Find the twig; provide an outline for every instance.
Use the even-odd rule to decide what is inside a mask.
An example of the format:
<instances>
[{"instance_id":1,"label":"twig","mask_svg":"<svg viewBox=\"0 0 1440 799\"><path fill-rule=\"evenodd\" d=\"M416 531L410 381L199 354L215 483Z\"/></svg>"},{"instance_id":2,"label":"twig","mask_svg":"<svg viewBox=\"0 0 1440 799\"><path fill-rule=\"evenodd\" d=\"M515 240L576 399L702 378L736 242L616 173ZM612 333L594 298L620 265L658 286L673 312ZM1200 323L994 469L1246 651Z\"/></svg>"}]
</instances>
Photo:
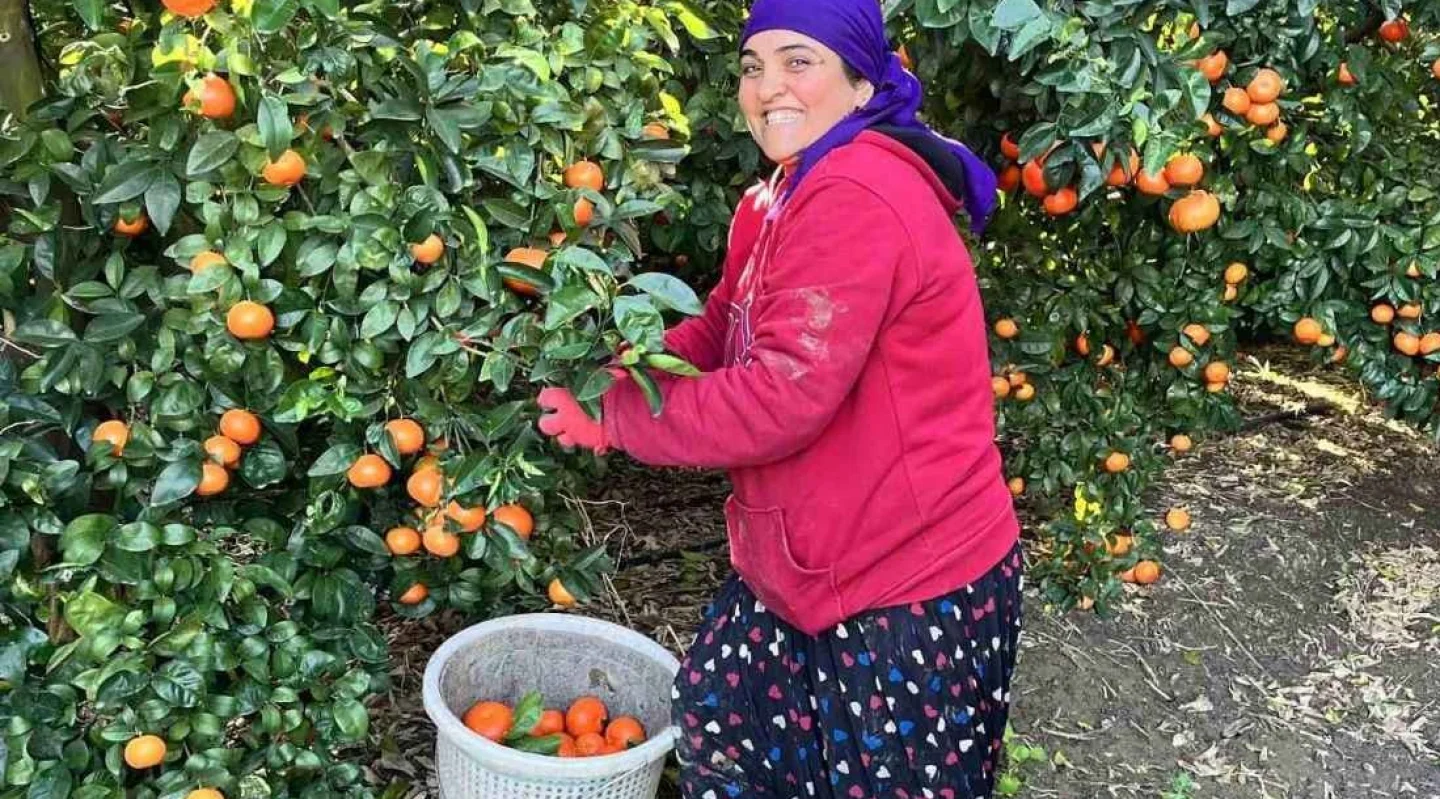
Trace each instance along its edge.
<instances>
[{"instance_id":1,"label":"twig","mask_svg":"<svg viewBox=\"0 0 1440 799\"><path fill-rule=\"evenodd\" d=\"M6 434L18 428L39 424L39 420L23 420L15 422L0 429L0 435Z\"/></svg>"},{"instance_id":2,"label":"twig","mask_svg":"<svg viewBox=\"0 0 1440 799\"><path fill-rule=\"evenodd\" d=\"M1098 733L1084 734L1068 733L1048 727L1042 726L1037 728L1050 735L1065 739L1079 741L1089 741L1094 740L1098 737Z\"/></svg>"},{"instance_id":3,"label":"twig","mask_svg":"<svg viewBox=\"0 0 1440 799\"><path fill-rule=\"evenodd\" d=\"M11 339L5 336L0 336L0 347L8 347L38 360L41 356L17 344Z\"/></svg>"},{"instance_id":4,"label":"twig","mask_svg":"<svg viewBox=\"0 0 1440 799\"><path fill-rule=\"evenodd\" d=\"M1037 639L1044 642L1057 645L1063 649L1073 662L1076 662L1075 655L1083 658L1093 664L1098 664L1097 660L1091 655L1083 650L1057 637L1036 629L1027 629L1021 635Z\"/></svg>"},{"instance_id":5,"label":"twig","mask_svg":"<svg viewBox=\"0 0 1440 799\"><path fill-rule=\"evenodd\" d=\"M610 599L623 617L626 626L631 628L635 627L634 621L629 613L627 604L615 586L611 575L607 574L602 574L601 576Z\"/></svg>"},{"instance_id":6,"label":"twig","mask_svg":"<svg viewBox=\"0 0 1440 799\"><path fill-rule=\"evenodd\" d=\"M1115 641L1111 642L1118 644L1119 648L1129 652L1141 665L1148 676L1146 681L1148 686L1163 699L1168 702L1174 702L1175 698L1163 690L1159 684L1158 676L1138 650L1127 643Z\"/></svg>"},{"instance_id":7,"label":"twig","mask_svg":"<svg viewBox=\"0 0 1440 799\"><path fill-rule=\"evenodd\" d=\"M1271 679L1267 669L1258 661L1250 650L1234 633L1231 629L1218 614L1198 597L1188 583L1178 577L1174 580L1194 598L1202 604L1218 625L1245 655L1267 681Z\"/></svg>"},{"instance_id":8,"label":"twig","mask_svg":"<svg viewBox=\"0 0 1440 799\"><path fill-rule=\"evenodd\" d=\"M302 187L297 184L294 188L296 189L299 194L312 215L316 215L317 211L307 194Z\"/></svg>"}]
</instances>

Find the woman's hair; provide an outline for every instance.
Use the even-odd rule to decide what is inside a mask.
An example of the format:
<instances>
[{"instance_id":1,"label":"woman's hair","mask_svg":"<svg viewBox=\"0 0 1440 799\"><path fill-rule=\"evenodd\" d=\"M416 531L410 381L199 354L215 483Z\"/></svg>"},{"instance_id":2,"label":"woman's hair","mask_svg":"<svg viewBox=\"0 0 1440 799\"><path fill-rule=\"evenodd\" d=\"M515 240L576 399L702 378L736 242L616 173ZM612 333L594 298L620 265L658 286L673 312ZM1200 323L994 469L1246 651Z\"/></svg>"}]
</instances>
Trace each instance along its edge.
<instances>
[{"instance_id":1,"label":"woman's hair","mask_svg":"<svg viewBox=\"0 0 1440 799\"><path fill-rule=\"evenodd\" d=\"M852 85L858 84L863 78L860 72L853 67L850 63L842 58L841 61L844 73L847 78Z\"/></svg>"}]
</instances>

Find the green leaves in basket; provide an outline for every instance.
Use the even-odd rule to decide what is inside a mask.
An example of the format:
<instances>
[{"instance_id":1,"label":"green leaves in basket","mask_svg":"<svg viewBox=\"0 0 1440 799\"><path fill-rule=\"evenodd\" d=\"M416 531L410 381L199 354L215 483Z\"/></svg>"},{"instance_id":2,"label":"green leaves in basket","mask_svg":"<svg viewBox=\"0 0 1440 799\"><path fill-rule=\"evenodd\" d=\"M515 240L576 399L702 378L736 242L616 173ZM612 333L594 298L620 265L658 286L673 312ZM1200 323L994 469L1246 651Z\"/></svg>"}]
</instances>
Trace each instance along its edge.
<instances>
[{"instance_id":1,"label":"green leaves in basket","mask_svg":"<svg viewBox=\"0 0 1440 799\"><path fill-rule=\"evenodd\" d=\"M562 740L560 734L554 734L535 738L526 734L513 741L506 741L510 746L516 750L530 753L554 756L558 751Z\"/></svg>"},{"instance_id":2,"label":"green leaves in basket","mask_svg":"<svg viewBox=\"0 0 1440 799\"><path fill-rule=\"evenodd\" d=\"M542 695L538 692L533 691L524 694L516 704L514 710L514 720L511 733L506 737L506 743L516 748L526 751L540 751L521 747L517 742L523 739L530 738L529 733L539 722L544 709ZM549 736L556 738L554 746L549 753L553 753L554 748L558 748L559 742L558 736Z\"/></svg>"}]
</instances>

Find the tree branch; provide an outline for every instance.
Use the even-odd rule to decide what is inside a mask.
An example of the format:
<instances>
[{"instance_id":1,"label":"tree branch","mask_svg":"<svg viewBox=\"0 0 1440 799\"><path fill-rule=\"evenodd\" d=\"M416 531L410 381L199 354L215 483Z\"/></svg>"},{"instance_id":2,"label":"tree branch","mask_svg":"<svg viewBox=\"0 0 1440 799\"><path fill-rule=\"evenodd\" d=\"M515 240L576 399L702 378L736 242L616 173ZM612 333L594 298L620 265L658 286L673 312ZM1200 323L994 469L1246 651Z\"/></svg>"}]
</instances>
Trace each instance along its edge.
<instances>
[{"instance_id":1,"label":"tree branch","mask_svg":"<svg viewBox=\"0 0 1440 799\"><path fill-rule=\"evenodd\" d=\"M44 95L44 84L35 42L34 30L30 22L27 0L0 0L0 106L22 119L26 116L28 107Z\"/></svg>"}]
</instances>

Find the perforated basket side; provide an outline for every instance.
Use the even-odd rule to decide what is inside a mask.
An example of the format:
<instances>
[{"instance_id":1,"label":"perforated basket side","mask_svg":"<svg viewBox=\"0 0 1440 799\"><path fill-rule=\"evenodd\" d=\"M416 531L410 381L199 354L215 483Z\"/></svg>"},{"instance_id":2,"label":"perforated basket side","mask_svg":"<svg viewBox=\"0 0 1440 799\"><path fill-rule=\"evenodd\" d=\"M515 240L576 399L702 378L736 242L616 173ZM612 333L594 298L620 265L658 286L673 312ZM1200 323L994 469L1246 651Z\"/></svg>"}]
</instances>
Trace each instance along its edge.
<instances>
[{"instance_id":1,"label":"perforated basket side","mask_svg":"<svg viewBox=\"0 0 1440 799\"><path fill-rule=\"evenodd\" d=\"M618 625L577 615L541 613L506 617L472 626L446 641L432 656L425 671L423 693L425 709L438 729L437 766L443 795L455 799L557 797L619 797L649 799L655 793L665 760L680 734L669 722L670 685L680 664L668 651L644 636ZM585 693L600 696L614 711L638 716L652 735L644 744L619 754L591 758L563 759L521 752L488 741L466 730L459 718L464 709L481 697L513 702L529 690L541 690L550 706L562 705Z\"/></svg>"}]
</instances>

